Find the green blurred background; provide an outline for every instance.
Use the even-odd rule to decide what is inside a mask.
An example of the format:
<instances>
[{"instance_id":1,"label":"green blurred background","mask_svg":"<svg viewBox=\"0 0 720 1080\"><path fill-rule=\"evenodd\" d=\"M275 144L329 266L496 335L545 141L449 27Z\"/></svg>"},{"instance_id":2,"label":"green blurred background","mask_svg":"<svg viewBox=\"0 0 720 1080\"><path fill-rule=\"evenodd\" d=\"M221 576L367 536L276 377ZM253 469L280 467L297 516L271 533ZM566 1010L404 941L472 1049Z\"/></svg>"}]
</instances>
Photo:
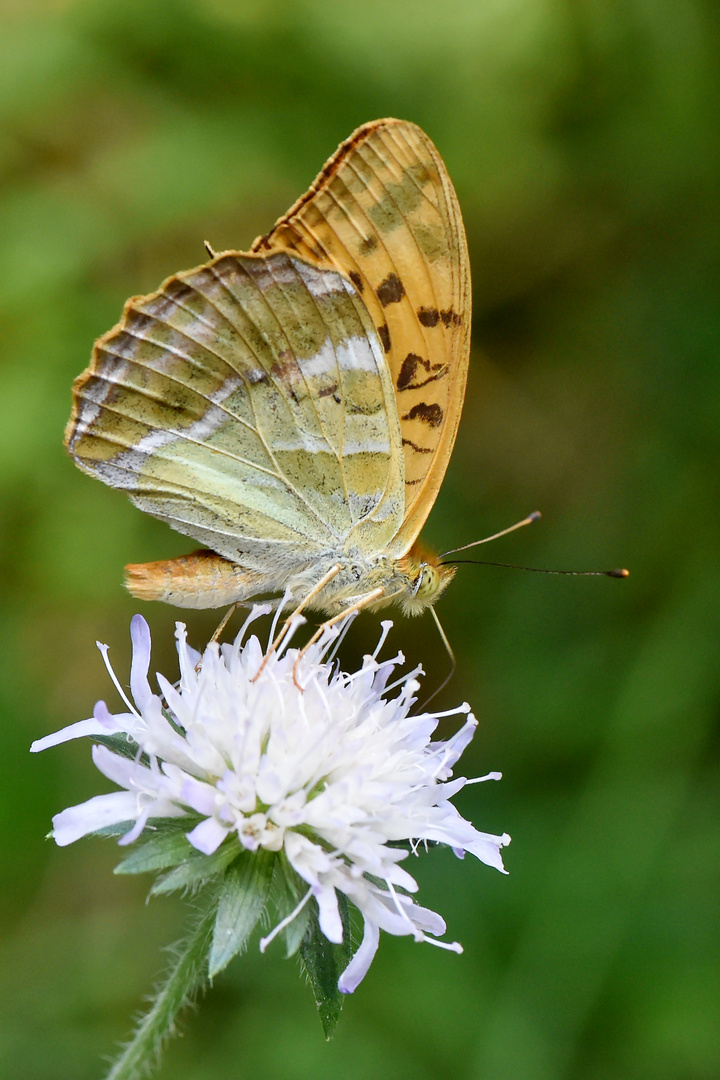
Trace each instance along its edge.
<instances>
[{"instance_id":1,"label":"green blurred background","mask_svg":"<svg viewBox=\"0 0 720 1080\"><path fill-rule=\"evenodd\" d=\"M467 566L438 608L460 664L442 704L470 700L482 724L464 764L470 775L502 768L503 783L470 788L455 801L479 828L512 834L507 877L438 849L414 863L423 902L443 912L463 957L385 937L371 972L345 1009L334 1043L324 1044L309 992L278 948L261 958L254 947L224 974L167 1054L161 1077L365 1078L515 1080L703 1080L720 1076L718 743L720 570L717 518L720 391L719 11L713 0L368 0L358 3L203 0L3 0L0 31L0 472L2 731L4 736L0 1074L25 1080L94 1080L163 963L161 947L179 936L184 908L165 898L143 905L147 881L112 877L116 846L89 839L61 852L44 839L53 812L108 788L81 743L30 758L31 740L88 714L99 696L115 700L93 642L108 641L118 672L127 672L129 617L136 607L120 586L122 564L178 554L193 546L75 469L61 447L72 378L86 366L93 339L116 322L126 296L154 289L166 275L204 261L203 239L218 249L247 247L306 187L337 143L362 122L388 114L412 119L428 131L445 159L465 214L474 278L474 348L463 423L451 466L426 535L440 550L488 535L539 507L543 522L486 549L488 558L565 568L630 566L630 580L556 578ZM398 620L391 643L427 666L429 687L447 668L431 622ZM172 673L171 608L145 607L156 641L155 666ZM374 642L378 620L366 615L353 629L344 660ZM188 613L192 640L201 645L215 617Z\"/></svg>"}]
</instances>

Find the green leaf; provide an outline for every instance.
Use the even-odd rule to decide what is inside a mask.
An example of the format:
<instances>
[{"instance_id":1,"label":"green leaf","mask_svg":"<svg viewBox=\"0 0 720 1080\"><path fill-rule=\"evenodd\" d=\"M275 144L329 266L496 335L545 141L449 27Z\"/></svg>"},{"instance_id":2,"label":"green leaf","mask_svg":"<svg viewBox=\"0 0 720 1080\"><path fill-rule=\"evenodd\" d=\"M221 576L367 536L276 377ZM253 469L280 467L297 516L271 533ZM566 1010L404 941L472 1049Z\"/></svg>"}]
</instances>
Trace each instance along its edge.
<instances>
[{"instance_id":1,"label":"green leaf","mask_svg":"<svg viewBox=\"0 0 720 1080\"><path fill-rule=\"evenodd\" d=\"M314 899L309 903L310 919L301 947L301 959L311 985L326 1040L332 1039L345 997L338 989L338 979L352 957L352 949L347 898L341 893L337 893L343 928L343 941L339 944L332 943L321 933L317 905Z\"/></svg>"},{"instance_id":2,"label":"green leaf","mask_svg":"<svg viewBox=\"0 0 720 1080\"><path fill-rule=\"evenodd\" d=\"M164 829L151 835L141 843L139 842L115 868L114 874L134 874L165 869L183 863L194 850L184 834L188 827L184 822L181 831Z\"/></svg>"},{"instance_id":3,"label":"green leaf","mask_svg":"<svg viewBox=\"0 0 720 1080\"><path fill-rule=\"evenodd\" d=\"M261 850L255 853L245 853L226 873L221 892L209 961L209 977L213 977L222 970L237 953L244 949L250 936L265 908L270 890L276 858L275 853Z\"/></svg>"},{"instance_id":4,"label":"green leaf","mask_svg":"<svg viewBox=\"0 0 720 1080\"><path fill-rule=\"evenodd\" d=\"M150 895L162 895L177 890L198 886L218 875L224 874L228 867L241 852L239 841L235 837L226 840L214 854L208 856L198 851L190 845L190 850L184 861L157 880L150 889Z\"/></svg>"}]
</instances>

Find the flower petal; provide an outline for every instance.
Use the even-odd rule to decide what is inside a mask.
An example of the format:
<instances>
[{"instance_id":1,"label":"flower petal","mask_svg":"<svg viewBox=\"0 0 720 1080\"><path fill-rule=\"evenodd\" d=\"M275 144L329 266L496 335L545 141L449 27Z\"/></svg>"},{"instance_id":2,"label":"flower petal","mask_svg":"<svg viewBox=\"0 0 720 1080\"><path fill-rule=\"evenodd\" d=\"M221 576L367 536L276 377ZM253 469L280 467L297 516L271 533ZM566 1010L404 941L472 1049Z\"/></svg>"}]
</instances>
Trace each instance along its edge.
<instances>
[{"instance_id":1,"label":"flower petal","mask_svg":"<svg viewBox=\"0 0 720 1080\"><path fill-rule=\"evenodd\" d=\"M134 821L137 814L137 796L129 792L115 792L94 797L81 804L66 809L53 817L53 836L58 846L65 846L92 832L127 821Z\"/></svg>"},{"instance_id":2,"label":"flower petal","mask_svg":"<svg viewBox=\"0 0 720 1080\"><path fill-rule=\"evenodd\" d=\"M133 697L137 707L142 713L147 707L149 698L153 696L147 677L149 669L151 652L151 642L149 626L142 615L136 614L131 621L131 638L133 647L130 678L130 684Z\"/></svg>"},{"instance_id":3,"label":"flower petal","mask_svg":"<svg viewBox=\"0 0 720 1080\"><path fill-rule=\"evenodd\" d=\"M313 891L319 910L319 923L321 931L329 941L338 944L343 941L343 926L339 911L336 890L331 887L316 887Z\"/></svg>"},{"instance_id":4,"label":"flower petal","mask_svg":"<svg viewBox=\"0 0 720 1080\"><path fill-rule=\"evenodd\" d=\"M127 731L136 719L130 714L111 715L104 701L100 701L96 704L93 717L67 726L54 733L33 742L30 748L31 752L38 752L50 747L81 737L114 734Z\"/></svg>"},{"instance_id":5,"label":"flower petal","mask_svg":"<svg viewBox=\"0 0 720 1080\"><path fill-rule=\"evenodd\" d=\"M186 834L189 841L196 849L207 855L213 854L219 847L228 834L229 828L223 825L214 818L207 818L201 822L190 832Z\"/></svg>"},{"instance_id":6,"label":"flower petal","mask_svg":"<svg viewBox=\"0 0 720 1080\"><path fill-rule=\"evenodd\" d=\"M365 918L363 938L361 944L350 962L338 980L338 988L341 993L349 994L354 992L368 971L377 950L379 942L379 927Z\"/></svg>"}]
</instances>

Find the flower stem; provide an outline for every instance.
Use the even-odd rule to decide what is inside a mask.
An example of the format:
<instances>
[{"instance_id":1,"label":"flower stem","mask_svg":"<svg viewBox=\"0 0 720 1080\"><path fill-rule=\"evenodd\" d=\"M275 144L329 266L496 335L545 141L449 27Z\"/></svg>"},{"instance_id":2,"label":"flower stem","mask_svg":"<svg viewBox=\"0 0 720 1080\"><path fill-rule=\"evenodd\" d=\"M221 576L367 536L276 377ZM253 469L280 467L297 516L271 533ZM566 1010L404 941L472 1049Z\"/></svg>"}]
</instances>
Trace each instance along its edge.
<instances>
[{"instance_id":1,"label":"flower stem","mask_svg":"<svg viewBox=\"0 0 720 1080\"><path fill-rule=\"evenodd\" d=\"M163 1046L177 1030L175 1021L178 1014L204 987L208 980L208 958L217 912L217 894L213 891L212 902L197 912L186 938L174 946L174 960L149 1009L139 1022L136 1032L106 1076L106 1080L134 1080L147 1075L149 1070L157 1061Z\"/></svg>"}]
</instances>

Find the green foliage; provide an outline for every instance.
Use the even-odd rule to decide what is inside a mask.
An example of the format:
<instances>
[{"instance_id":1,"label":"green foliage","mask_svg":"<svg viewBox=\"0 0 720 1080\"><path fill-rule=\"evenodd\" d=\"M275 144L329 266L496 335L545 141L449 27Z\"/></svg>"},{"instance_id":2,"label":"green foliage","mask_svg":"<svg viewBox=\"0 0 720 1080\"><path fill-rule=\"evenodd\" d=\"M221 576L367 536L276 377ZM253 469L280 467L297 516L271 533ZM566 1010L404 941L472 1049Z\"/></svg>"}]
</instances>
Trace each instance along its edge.
<instances>
[{"instance_id":1,"label":"green foliage","mask_svg":"<svg viewBox=\"0 0 720 1080\"><path fill-rule=\"evenodd\" d=\"M717 898L720 838L717 818L720 582L717 533L720 384L718 137L720 71L717 5L708 0L605 3L367 0L362 5L218 0L34 0L4 5L0 30L0 587L0 645L5 774L0 789L3 822L0 1074L46 1080L96 1080L99 1057L120 1037L147 984L178 912L172 896L143 907L146 883L112 875L112 845L84 841L60 852L44 841L52 814L103 790L84 742L29 756L30 741L90 713L97 698L121 708L93 641L107 641L116 671L128 671L130 600L121 590L122 564L180 554L192 545L76 470L60 446L72 380L87 364L93 339L118 320L125 297L154 289L170 273L202 262L206 237L216 249L246 247L298 197L340 140L368 118L397 114L420 123L437 143L456 185L468 229L474 281L474 346L467 399L456 450L425 539L442 550L488 535L539 507L543 521L494 545L487 558L553 568L629 566L630 580L547 578L489 567L462 567L438 610L459 662L443 702L470 701L481 725L464 769L471 775L502 768L504 781L467 788L457 802L479 828L512 833L507 879L434 850L411 863L423 903L442 912L463 958L387 937L329 1046L320 1038L294 962L251 948L223 973L159 1075L181 1080L237 1075L312 1077L487 1080L709 1080L720 1072ZM431 623L398 618L389 644L427 667L429 691L443 679L447 664ZM173 673L172 611L156 604L146 610L156 644L152 669ZM348 662L376 642L377 621L358 619L342 648ZM185 612L192 643L201 647L214 630L216 615Z\"/></svg>"}]
</instances>

